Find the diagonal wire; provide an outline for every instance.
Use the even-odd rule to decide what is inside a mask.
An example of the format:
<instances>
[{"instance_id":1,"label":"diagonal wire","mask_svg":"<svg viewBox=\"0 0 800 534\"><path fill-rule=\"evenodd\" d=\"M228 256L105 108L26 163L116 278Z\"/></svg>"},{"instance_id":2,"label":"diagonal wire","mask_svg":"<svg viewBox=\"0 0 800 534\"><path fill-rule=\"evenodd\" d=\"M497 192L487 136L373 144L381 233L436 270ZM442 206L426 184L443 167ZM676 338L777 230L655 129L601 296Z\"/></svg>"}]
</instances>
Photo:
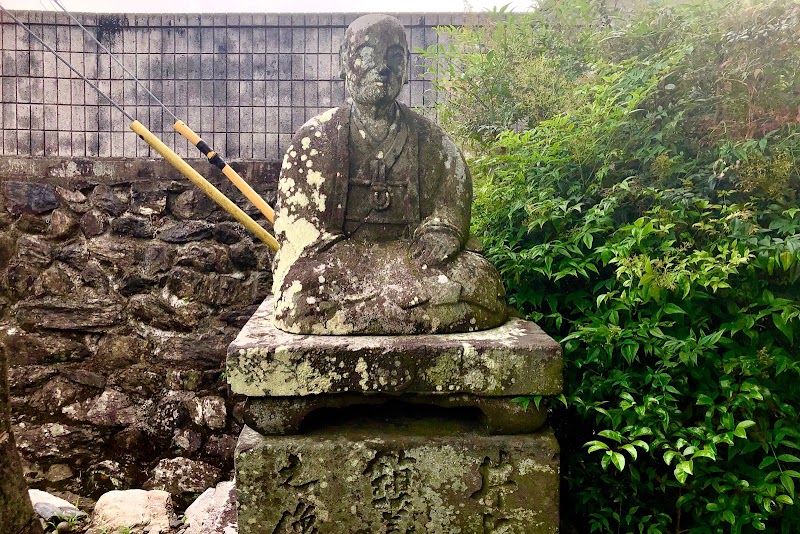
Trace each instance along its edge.
<instances>
[{"instance_id":1,"label":"diagonal wire","mask_svg":"<svg viewBox=\"0 0 800 534\"><path fill-rule=\"evenodd\" d=\"M170 111L137 77L126 68L122 62L118 60L114 54L104 45L85 27L81 23L72 13L67 10L60 0L51 0L51 2L55 4L75 22L86 34L90 36L93 41L104 51L109 55L114 62L122 68L125 73L129 76L142 88L149 94L151 98L160 105L162 109L168 113L175 121L179 120L177 116Z\"/></svg>"},{"instance_id":2,"label":"diagonal wire","mask_svg":"<svg viewBox=\"0 0 800 534\"><path fill-rule=\"evenodd\" d=\"M61 61L73 72L87 84L105 98L127 118L132 122L136 119L129 114L118 104L101 90L91 81L78 71L66 60L37 35L26 25L20 21L17 17L0 4L0 9L10 17L48 50L52 53Z\"/></svg>"}]
</instances>

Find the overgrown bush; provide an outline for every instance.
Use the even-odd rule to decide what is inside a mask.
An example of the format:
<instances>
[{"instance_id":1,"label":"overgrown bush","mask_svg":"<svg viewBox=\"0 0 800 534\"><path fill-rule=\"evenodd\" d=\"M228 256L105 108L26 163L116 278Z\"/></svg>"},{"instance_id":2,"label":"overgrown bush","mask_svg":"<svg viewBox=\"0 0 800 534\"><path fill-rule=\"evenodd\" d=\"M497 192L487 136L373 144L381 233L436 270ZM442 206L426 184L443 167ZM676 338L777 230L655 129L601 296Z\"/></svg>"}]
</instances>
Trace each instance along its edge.
<instances>
[{"instance_id":1,"label":"overgrown bush","mask_svg":"<svg viewBox=\"0 0 800 534\"><path fill-rule=\"evenodd\" d=\"M795 504L795 485L800 476L800 356L800 210L796 195L800 173L800 5L789 0L761 2L709 2L647 7L623 18L601 12L580 0L547 3L534 14L492 17L486 24L465 29L445 28L452 45L427 53L447 95L440 108L446 125L469 146L476 183L473 230L485 243L487 254L503 275L511 303L562 342L565 354L566 408L555 406L552 420L562 445L569 506L561 512L594 532L800 532L800 507ZM536 110L539 94L550 109Z\"/></svg>"}]
</instances>

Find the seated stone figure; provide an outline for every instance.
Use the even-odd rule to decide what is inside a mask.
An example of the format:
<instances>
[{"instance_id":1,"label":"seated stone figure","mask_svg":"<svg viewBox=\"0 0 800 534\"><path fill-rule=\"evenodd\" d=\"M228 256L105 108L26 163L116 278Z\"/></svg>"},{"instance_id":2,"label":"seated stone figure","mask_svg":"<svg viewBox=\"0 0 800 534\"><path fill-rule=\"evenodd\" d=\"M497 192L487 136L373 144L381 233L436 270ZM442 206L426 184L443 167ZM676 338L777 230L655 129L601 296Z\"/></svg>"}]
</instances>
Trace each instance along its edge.
<instances>
[{"instance_id":1,"label":"seated stone figure","mask_svg":"<svg viewBox=\"0 0 800 534\"><path fill-rule=\"evenodd\" d=\"M405 32L398 20L387 15L367 15L356 20L347 28L340 54L340 64L350 100L310 120L297 132L284 158L279 183L274 230L281 246L273 264L274 319L276 327L292 333L340 335L361 334L408 334L465 332L498 326L507 320L503 289L496 271L480 254L464 249L468 239L473 184L463 157L453 142L439 127L395 100L407 79L409 53Z\"/></svg>"}]
</instances>

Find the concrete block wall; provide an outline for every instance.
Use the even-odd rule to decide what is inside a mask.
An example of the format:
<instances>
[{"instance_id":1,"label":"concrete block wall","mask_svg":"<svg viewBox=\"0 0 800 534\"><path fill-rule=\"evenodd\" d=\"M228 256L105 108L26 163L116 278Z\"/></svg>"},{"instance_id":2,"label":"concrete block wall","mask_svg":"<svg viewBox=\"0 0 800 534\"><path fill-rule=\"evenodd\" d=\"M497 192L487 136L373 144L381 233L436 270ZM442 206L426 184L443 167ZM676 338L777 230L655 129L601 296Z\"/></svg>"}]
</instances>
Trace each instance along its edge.
<instances>
[{"instance_id":1,"label":"concrete block wall","mask_svg":"<svg viewBox=\"0 0 800 534\"><path fill-rule=\"evenodd\" d=\"M124 15L77 14L77 19L168 107L227 159L280 159L293 133L310 117L344 101L344 85L338 74L338 49L346 27L360 14L166 14ZM75 157L151 157L158 156L128 129L130 121L4 13L0 17L2 121L0 125L0 154ZM173 120L64 13L19 11L16 16L102 90L183 157L199 154L173 129ZM437 43L436 25L463 25L465 14L397 14L406 27L412 50ZM429 107L432 103L431 82L419 76L423 73L419 54L413 53L410 81L400 99L413 107Z\"/></svg>"}]
</instances>

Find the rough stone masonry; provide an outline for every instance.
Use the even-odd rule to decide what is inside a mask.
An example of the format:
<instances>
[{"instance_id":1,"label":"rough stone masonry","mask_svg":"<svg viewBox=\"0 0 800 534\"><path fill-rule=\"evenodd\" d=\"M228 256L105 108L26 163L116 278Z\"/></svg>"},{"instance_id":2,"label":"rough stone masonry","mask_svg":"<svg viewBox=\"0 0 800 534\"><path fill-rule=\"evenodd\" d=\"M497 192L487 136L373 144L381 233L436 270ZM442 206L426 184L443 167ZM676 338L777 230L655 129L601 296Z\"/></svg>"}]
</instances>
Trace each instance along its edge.
<instances>
[{"instance_id":1,"label":"rough stone masonry","mask_svg":"<svg viewBox=\"0 0 800 534\"><path fill-rule=\"evenodd\" d=\"M241 426L243 401L230 395L222 374L225 349L271 288L270 251L197 191L164 161L81 158L42 158L0 157L0 344L8 355L13 429L22 458L28 484L84 503L108 490L136 487L166 487L172 472L181 471L194 477L191 485L184 480L176 494L178 504L211 486L232 468L233 449ZM278 165L264 162L232 163L266 199L273 196ZM233 187L208 172L208 163L196 161L192 164L253 216L254 211Z\"/></svg>"}]
</instances>

